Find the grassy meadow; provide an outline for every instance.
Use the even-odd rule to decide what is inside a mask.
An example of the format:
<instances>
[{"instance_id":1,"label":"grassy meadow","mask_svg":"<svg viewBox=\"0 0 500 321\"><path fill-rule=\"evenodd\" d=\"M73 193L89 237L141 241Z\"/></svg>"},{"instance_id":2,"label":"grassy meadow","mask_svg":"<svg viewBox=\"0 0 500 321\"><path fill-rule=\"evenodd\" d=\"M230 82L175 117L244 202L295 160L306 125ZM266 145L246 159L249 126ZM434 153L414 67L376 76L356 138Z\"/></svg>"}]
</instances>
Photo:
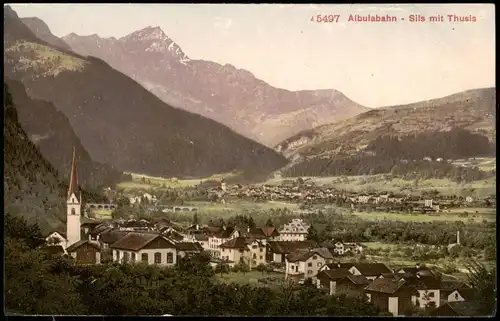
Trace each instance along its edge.
<instances>
[{"instance_id":1,"label":"grassy meadow","mask_svg":"<svg viewBox=\"0 0 500 321\"><path fill-rule=\"evenodd\" d=\"M484 220L491 221L496 221L496 209L492 208L463 208L461 209L454 209L449 212L443 212L434 214L402 213L371 212L353 212L353 215L366 220L382 220L405 221L425 222L442 221L462 221L465 223L470 222L479 223ZM469 213L467 217L458 215L465 212Z\"/></svg>"},{"instance_id":2,"label":"grassy meadow","mask_svg":"<svg viewBox=\"0 0 500 321\"><path fill-rule=\"evenodd\" d=\"M331 186L343 190L355 192L393 192L398 193L403 192L417 195L426 191L437 190L443 195L470 195L474 197L484 198L492 194L496 194L496 176L486 180L474 181L469 183L459 184L448 179L435 179L421 180L417 182L413 180L407 180L392 177L386 174L380 174L378 175L350 176L336 177L303 177L304 180L315 183L317 185ZM287 180L294 179L278 178L273 178L263 183L265 184L278 185Z\"/></svg>"},{"instance_id":3,"label":"grassy meadow","mask_svg":"<svg viewBox=\"0 0 500 321\"><path fill-rule=\"evenodd\" d=\"M223 178L228 178L239 175L238 171L231 173L215 174L209 177L184 179L155 177L142 174L132 173L125 173L127 174L131 174L133 180L131 181L122 182L118 184L118 188L125 190L138 190L161 189L166 189L179 188L179 189L192 187L199 184L203 181L212 180L220 181Z\"/></svg>"}]
</instances>

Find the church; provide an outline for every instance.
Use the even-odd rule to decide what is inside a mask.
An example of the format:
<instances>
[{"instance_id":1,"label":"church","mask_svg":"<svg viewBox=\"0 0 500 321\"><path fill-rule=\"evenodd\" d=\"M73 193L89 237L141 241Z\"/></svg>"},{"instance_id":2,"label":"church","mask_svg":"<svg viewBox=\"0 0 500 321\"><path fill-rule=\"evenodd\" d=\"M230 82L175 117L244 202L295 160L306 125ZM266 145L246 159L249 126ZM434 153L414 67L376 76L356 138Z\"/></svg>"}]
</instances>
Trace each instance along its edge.
<instances>
[{"instance_id":1,"label":"church","mask_svg":"<svg viewBox=\"0 0 500 321\"><path fill-rule=\"evenodd\" d=\"M46 239L57 239L60 246L63 246L64 252L70 255L80 263L89 264L101 263L101 255L99 245L84 238L82 238L82 226L83 228L82 220L91 221L82 215L82 194L78 186L78 177L76 163L76 152L74 147L73 152L70 176L69 186L67 194L66 209L66 236L62 233L56 232L51 233ZM94 221L98 224L100 222Z\"/></svg>"}]
</instances>

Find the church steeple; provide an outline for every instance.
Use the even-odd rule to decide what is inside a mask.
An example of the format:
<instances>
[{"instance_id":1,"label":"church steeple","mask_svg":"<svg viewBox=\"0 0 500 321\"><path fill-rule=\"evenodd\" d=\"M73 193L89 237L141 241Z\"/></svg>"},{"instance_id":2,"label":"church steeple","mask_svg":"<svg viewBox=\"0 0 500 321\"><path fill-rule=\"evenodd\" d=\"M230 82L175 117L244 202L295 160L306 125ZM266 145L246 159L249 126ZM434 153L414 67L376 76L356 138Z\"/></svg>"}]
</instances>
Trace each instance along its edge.
<instances>
[{"instance_id":1,"label":"church steeple","mask_svg":"<svg viewBox=\"0 0 500 321\"><path fill-rule=\"evenodd\" d=\"M82 199L80 195L77 197L78 185L78 181L76 165L76 152L74 147L73 149L73 153L68 192L67 203L67 218L66 225L67 247L77 242L81 239L81 203Z\"/></svg>"},{"instance_id":2,"label":"church steeple","mask_svg":"<svg viewBox=\"0 0 500 321\"><path fill-rule=\"evenodd\" d=\"M78 178L76 166L76 151L74 147L73 148L73 153L71 169L70 175L70 179L68 191L68 196L67 194L68 199L70 198L73 193L76 197L77 196L78 184Z\"/></svg>"}]
</instances>

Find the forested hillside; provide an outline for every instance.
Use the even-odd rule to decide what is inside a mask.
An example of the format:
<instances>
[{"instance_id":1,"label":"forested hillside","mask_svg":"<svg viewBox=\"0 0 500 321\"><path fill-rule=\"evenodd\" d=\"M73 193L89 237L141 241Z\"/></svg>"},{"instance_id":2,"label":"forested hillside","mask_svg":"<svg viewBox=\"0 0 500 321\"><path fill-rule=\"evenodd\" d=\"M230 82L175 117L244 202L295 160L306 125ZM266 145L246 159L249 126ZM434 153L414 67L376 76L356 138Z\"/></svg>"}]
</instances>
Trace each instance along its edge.
<instances>
[{"instance_id":1,"label":"forested hillside","mask_svg":"<svg viewBox=\"0 0 500 321\"><path fill-rule=\"evenodd\" d=\"M31 97L50 102L67 117L74 131L93 160L112 165L119 170L142 173L157 176L209 176L215 173L224 173L236 170L252 170L271 172L286 164L286 159L274 151L236 133L227 127L207 118L167 105L132 79L117 71L101 60L93 57L84 57L53 46L35 36L10 7L4 9L4 68L6 76L22 82Z\"/></svg>"},{"instance_id":2,"label":"forested hillside","mask_svg":"<svg viewBox=\"0 0 500 321\"><path fill-rule=\"evenodd\" d=\"M57 171L41 154L35 145L29 138L19 123L18 114L8 87L4 81L4 209L5 213L24 217L29 223L38 223L42 230L47 231L61 226L65 219L65 194L67 187L66 183L62 183ZM99 201L103 200L102 196L83 191L85 199L89 201Z\"/></svg>"},{"instance_id":3,"label":"forested hillside","mask_svg":"<svg viewBox=\"0 0 500 321\"><path fill-rule=\"evenodd\" d=\"M6 78L5 81L9 87L17 111L20 124L32 142L34 142L42 154L58 171L63 177L68 178L71 163L72 149L75 147L79 173L79 183L88 190L100 190L104 187L113 186L117 183L122 180L122 173L108 165L100 164L93 161L88 153L82 145L79 138L75 134L67 117L61 112L56 109L52 103L40 100L32 99L27 95L25 88L21 82L16 81Z\"/></svg>"}]
</instances>

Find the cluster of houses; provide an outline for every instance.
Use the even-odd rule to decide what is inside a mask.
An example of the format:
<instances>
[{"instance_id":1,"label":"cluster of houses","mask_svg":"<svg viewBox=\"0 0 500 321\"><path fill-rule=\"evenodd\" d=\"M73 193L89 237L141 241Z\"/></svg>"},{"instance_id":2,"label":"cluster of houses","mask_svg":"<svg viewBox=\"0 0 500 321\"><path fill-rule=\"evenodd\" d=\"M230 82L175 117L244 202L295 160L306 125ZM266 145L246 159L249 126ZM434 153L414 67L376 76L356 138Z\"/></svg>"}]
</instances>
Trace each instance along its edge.
<instances>
[{"instance_id":1,"label":"cluster of houses","mask_svg":"<svg viewBox=\"0 0 500 321\"><path fill-rule=\"evenodd\" d=\"M332 294L344 293L350 295L366 294L370 300L381 309L396 315L402 315L414 304L421 307L438 307L446 313L450 314L455 302L468 301L471 291L465 284L454 279L446 280L423 266L411 267L393 271L381 263L334 263L335 258L348 252L361 253L365 248L357 243L325 242L320 244L307 239L309 225L301 219L294 219L280 229L271 226L251 228L239 228L224 226L201 226L197 224L184 228L163 218L152 221L144 220L98 221L81 215L81 194L77 196L77 180L74 154L67 203L67 216L66 233L55 231L48 235L46 250L53 254L69 254L80 264L97 264L107 261L126 263L142 262L150 265L175 266L180 258L203 252L209 253L212 258L212 266L226 264L230 266L245 264L251 269L263 264L275 267L275 271L281 271L286 278L300 283L307 279L312 279L318 287Z\"/></svg>"},{"instance_id":2,"label":"cluster of houses","mask_svg":"<svg viewBox=\"0 0 500 321\"><path fill-rule=\"evenodd\" d=\"M261 201L275 201L321 203L334 203L354 209L377 211L412 212L439 212L447 209L459 207L496 207L496 197L490 197L483 199L475 199L472 195L466 196L439 196L439 198L433 199L417 196L387 193L360 193L344 191L340 192L331 187L319 186L311 184L291 185L283 185L279 186L271 185L266 185L244 186L238 184L229 186L222 182L218 187L212 189L210 193L216 196L222 202L232 198L245 199L249 199Z\"/></svg>"}]
</instances>

